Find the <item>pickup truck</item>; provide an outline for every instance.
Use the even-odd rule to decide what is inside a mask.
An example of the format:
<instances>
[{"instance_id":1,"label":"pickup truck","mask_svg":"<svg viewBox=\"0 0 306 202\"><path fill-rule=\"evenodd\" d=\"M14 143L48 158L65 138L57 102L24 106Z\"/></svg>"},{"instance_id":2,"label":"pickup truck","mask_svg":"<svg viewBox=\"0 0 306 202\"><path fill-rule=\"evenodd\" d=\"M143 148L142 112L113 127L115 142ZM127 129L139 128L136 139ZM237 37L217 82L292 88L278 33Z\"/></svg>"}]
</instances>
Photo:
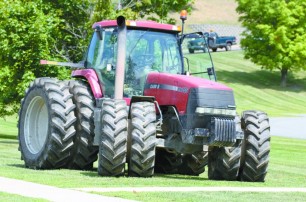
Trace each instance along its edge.
<instances>
[{"instance_id":1,"label":"pickup truck","mask_svg":"<svg viewBox=\"0 0 306 202\"><path fill-rule=\"evenodd\" d=\"M227 51L231 50L231 46L237 44L236 41L236 37L234 36L220 36L215 32L206 32L202 33L202 35L198 33L195 33L189 34L185 37L188 38L188 42L187 46L189 53L194 53L194 51L201 50L204 52L208 52L208 48L212 49L213 52L216 52L218 48L223 48Z\"/></svg>"},{"instance_id":2,"label":"pickup truck","mask_svg":"<svg viewBox=\"0 0 306 202\"><path fill-rule=\"evenodd\" d=\"M234 36L217 36L219 35L215 32L205 32L204 35L206 36L208 43L209 48L213 50L213 52L216 52L218 48L225 48L226 52L227 51L231 50L231 46L237 44L236 41L236 37Z\"/></svg>"},{"instance_id":3,"label":"pickup truck","mask_svg":"<svg viewBox=\"0 0 306 202\"><path fill-rule=\"evenodd\" d=\"M207 38L205 34L203 37L203 32L201 36L199 33L191 33L186 36L188 43L187 41L187 46L189 53L195 53L193 52L197 50L201 50L205 53L206 52L208 52Z\"/></svg>"}]
</instances>

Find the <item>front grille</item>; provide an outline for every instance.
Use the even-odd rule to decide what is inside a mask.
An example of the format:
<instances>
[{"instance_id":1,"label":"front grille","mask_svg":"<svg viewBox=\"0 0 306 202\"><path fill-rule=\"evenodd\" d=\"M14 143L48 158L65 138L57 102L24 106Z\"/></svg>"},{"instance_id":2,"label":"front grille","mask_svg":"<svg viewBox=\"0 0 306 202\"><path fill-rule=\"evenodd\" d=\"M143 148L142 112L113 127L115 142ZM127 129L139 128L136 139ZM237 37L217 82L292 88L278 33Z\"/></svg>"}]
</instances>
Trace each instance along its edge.
<instances>
[{"instance_id":1,"label":"front grille","mask_svg":"<svg viewBox=\"0 0 306 202\"><path fill-rule=\"evenodd\" d=\"M231 146L235 143L236 139L236 125L234 119L214 117L212 117L211 122L211 134L208 140L209 144L209 145L216 146Z\"/></svg>"}]
</instances>

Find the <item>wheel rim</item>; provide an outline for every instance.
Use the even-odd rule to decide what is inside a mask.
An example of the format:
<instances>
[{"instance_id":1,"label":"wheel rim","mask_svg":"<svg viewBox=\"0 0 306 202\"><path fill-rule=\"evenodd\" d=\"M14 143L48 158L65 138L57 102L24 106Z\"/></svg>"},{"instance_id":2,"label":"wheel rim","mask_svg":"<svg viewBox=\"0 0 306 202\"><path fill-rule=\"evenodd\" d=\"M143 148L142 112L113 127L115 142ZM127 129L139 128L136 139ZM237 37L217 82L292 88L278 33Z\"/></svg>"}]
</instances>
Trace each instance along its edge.
<instances>
[{"instance_id":1,"label":"wheel rim","mask_svg":"<svg viewBox=\"0 0 306 202\"><path fill-rule=\"evenodd\" d=\"M36 96L31 101L26 112L25 118L25 122L24 131L25 141L28 148L31 153L35 154L39 153L42 149L44 145L48 135L48 122L49 124L48 110L44 100L42 97Z\"/></svg>"}]
</instances>

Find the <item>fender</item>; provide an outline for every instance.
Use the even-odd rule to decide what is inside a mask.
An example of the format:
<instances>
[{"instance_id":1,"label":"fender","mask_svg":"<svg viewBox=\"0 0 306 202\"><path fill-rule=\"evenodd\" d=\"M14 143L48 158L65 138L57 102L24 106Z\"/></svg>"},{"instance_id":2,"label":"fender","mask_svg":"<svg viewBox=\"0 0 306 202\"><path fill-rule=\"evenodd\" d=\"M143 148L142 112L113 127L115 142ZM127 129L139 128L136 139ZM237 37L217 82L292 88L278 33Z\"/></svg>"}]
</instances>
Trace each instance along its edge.
<instances>
[{"instance_id":1,"label":"fender","mask_svg":"<svg viewBox=\"0 0 306 202\"><path fill-rule=\"evenodd\" d=\"M93 94L96 99L98 98L102 98L103 96L102 90L100 85L98 77L96 73L93 69L82 69L80 70L76 70L72 71L72 72L71 76L75 78L76 77L81 77L85 78L88 82L91 88Z\"/></svg>"}]
</instances>

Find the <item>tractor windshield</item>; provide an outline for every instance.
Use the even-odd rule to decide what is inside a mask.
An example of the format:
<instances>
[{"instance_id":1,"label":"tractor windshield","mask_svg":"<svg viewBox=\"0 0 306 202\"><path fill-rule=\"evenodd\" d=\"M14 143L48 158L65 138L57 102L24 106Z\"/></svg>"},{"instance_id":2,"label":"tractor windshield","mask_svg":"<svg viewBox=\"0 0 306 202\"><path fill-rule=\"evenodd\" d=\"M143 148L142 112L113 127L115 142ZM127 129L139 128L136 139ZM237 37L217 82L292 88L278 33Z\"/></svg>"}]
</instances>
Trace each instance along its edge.
<instances>
[{"instance_id":1,"label":"tractor windshield","mask_svg":"<svg viewBox=\"0 0 306 202\"><path fill-rule=\"evenodd\" d=\"M176 34L143 30L127 30L126 54L125 73L125 79L124 92L125 96L129 97L133 95L142 95L146 77L151 72L162 72L174 74L181 74L183 69L180 55L179 42ZM95 69L102 83L104 96L113 97L115 78L115 68L117 56L117 28L108 28L103 31L102 36L102 40L99 38L98 33L95 33L92 39L87 58L87 67Z\"/></svg>"},{"instance_id":2,"label":"tractor windshield","mask_svg":"<svg viewBox=\"0 0 306 202\"><path fill-rule=\"evenodd\" d=\"M209 50L207 42L207 37L205 34L199 32L197 33L192 33L183 35L182 48L184 54L185 64L185 71L186 71L191 75L212 80L216 80L216 76L214 71L214 67Z\"/></svg>"}]
</instances>

